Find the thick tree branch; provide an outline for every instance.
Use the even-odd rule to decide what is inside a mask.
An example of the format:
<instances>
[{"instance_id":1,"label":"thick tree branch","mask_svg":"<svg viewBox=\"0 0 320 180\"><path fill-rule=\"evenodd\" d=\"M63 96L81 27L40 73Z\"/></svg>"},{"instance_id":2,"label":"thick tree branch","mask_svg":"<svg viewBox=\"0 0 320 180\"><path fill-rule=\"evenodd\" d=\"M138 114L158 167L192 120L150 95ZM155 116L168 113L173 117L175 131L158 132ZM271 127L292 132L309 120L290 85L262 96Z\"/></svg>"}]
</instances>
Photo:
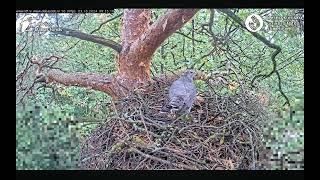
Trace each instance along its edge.
<instances>
[{"instance_id":1,"label":"thick tree branch","mask_svg":"<svg viewBox=\"0 0 320 180\"><path fill-rule=\"evenodd\" d=\"M54 32L62 35L74 37L108 46L119 52L117 63L118 63L118 73L114 78L107 75L100 74L76 73L66 73L60 70L55 69L51 69L46 73L40 73L41 82L45 82L47 83L54 82L69 86L75 86L91 88L108 94L115 98L120 98L126 96L130 90L149 81L150 79L150 69L151 57L160 44L177 30L179 29L193 17L198 10L192 9L184 9L170 10L161 17L150 27L151 11L147 9L124 9L122 36L120 45L114 42L98 36L84 33L75 30L64 28L58 32Z\"/></svg>"},{"instance_id":2,"label":"thick tree branch","mask_svg":"<svg viewBox=\"0 0 320 180\"><path fill-rule=\"evenodd\" d=\"M46 77L46 83L50 83L53 82L62 84L68 86L72 86L85 87L104 92L112 96L113 97L117 97L119 94L119 92L116 92L116 88L114 78L108 75L103 74L91 73L64 73L63 71L55 69L50 69Z\"/></svg>"},{"instance_id":3,"label":"thick tree branch","mask_svg":"<svg viewBox=\"0 0 320 180\"><path fill-rule=\"evenodd\" d=\"M155 22L150 27L151 14L151 10L139 9L124 9L122 36L121 42L123 48L118 59L118 70L120 79L131 87L143 84L150 80L150 69L152 56L158 47L171 35L177 30L179 29L193 17L198 10L192 9L179 9L169 10Z\"/></svg>"},{"instance_id":4,"label":"thick tree branch","mask_svg":"<svg viewBox=\"0 0 320 180\"><path fill-rule=\"evenodd\" d=\"M68 36L75 37L83 40L90 41L96 43L101 44L105 46L109 47L113 49L119 53L120 53L122 48L121 45L111 40L107 39L104 38L99 36L88 34L78 31L66 28L62 28L62 31L54 31L54 33L63 35Z\"/></svg>"},{"instance_id":5,"label":"thick tree branch","mask_svg":"<svg viewBox=\"0 0 320 180\"><path fill-rule=\"evenodd\" d=\"M171 35L179 29L185 24L197 13L198 9L171 9L173 10L168 10L165 14L158 18L156 22L152 24L150 28L135 42L138 46L133 46L138 48L137 51L143 50L142 51L147 55L151 56L161 44L162 43Z\"/></svg>"}]
</instances>

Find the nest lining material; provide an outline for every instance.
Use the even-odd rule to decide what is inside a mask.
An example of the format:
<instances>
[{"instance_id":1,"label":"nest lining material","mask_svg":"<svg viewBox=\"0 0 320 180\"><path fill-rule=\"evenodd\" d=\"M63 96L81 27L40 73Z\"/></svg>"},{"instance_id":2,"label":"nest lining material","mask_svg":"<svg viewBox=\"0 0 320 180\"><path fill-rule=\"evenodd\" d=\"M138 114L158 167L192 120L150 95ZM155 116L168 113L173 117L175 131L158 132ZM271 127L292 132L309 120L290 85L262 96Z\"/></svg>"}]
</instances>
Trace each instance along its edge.
<instances>
[{"instance_id":1,"label":"nest lining material","mask_svg":"<svg viewBox=\"0 0 320 180\"><path fill-rule=\"evenodd\" d=\"M80 154L80 168L85 169L123 169L127 170L142 169L154 170L163 169L199 169L207 170L259 169L262 165L259 157L263 148L262 137L262 131L264 123L267 118L267 113L255 95L241 88L235 95L220 95L216 93L222 88L229 87L225 84L217 82L218 78L214 76L207 77L204 81L207 91L198 92L197 100L189 115L184 115L177 117L158 113L167 99L168 89L177 76L170 78L154 78L154 83L142 89L138 89L130 96L113 104L113 114L109 115L106 122L99 125L82 144Z\"/></svg>"}]
</instances>

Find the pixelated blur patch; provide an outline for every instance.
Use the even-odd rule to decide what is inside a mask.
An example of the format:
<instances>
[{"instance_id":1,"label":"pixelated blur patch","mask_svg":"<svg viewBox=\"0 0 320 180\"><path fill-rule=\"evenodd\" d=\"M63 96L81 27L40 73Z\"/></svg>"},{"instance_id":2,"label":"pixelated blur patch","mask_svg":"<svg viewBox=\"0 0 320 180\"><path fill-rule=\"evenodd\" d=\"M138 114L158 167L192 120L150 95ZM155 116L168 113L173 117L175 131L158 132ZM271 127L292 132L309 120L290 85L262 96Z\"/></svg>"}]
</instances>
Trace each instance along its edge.
<instances>
[{"instance_id":1,"label":"pixelated blur patch","mask_svg":"<svg viewBox=\"0 0 320 180\"><path fill-rule=\"evenodd\" d=\"M79 138L75 130L76 126L72 122L73 117L64 112L56 110L47 106L43 107L35 105L22 107L16 107L16 169L69 169L75 169L77 160L79 142Z\"/></svg>"},{"instance_id":2,"label":"pixelated blur patch","mask_svg":"<svg viewBox=\"0 0 320 180\"><path fill-rule=\"evenodd\" d=\"M271 152L269 156L270 160L271 169L282 170L304 170L304 98L302 97L300 98L296 98L293 102L291 108L284 108L279 110L270 120L270 124L266 124L265 128L266 136L265 140L266 145L270 148ZM292 117L290 117L290 112L291 114Z\"/></svg>"}]
</instances>

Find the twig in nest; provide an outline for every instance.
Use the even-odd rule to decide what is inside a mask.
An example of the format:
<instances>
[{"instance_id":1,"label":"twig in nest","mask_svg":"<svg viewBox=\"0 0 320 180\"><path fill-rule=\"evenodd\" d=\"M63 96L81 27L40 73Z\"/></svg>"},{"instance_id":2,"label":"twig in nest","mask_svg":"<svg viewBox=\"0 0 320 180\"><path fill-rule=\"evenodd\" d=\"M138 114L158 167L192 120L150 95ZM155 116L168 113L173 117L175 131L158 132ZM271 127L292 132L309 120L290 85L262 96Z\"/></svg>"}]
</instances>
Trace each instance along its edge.
<instances>
[{"instance_id":1,"label":"twig in nest","mask_svg":"<svg viewBox=\"0 0 320 180\"><path fill-rule=\"evenodd\" d=\"M265 112L251 95L241 90L235 95L229 96L223 96L210 89L207 91L202 92L203 103L207 105L195 106L191 111L192 117L200 117L199 122L187 121L174 119L169 123L163 124L159 123L165 118L157 114L157 108L151 108L161 106L166 95L164 92L172 82L174 78L169 81L165 79L156 85L148 87L150 91L136 91L124 100L119 100L119 106L116 113L110 115L109 120L89 137L92 138L84 143L88 145L81 148L81 157L88 157L111 148L124 139L132 138L126 142L125 147L120 151L116 151L110 156L106 157L106 153L98 156L94 156L80 165L86 169L106 169L105 163L109 169L214 169L218 168L225 169L254 169L256 162L256 153L261 146L261 123L265 118ZM149 140L141 139L144 143L134 143L133 135L138 134L137 133L147 139L146 133L155 143L145 143ZM212 81L204 81L215 90L219 86L223 87L229 84L212 84ZM228 82L231 77L227 74L220 74ZM240 97L244 100L239 103L234 102ZM216 141L223 136L224 138L223 142ZM220 110L216 106L223 106ZM108 130L113 132L103 133ZM208 115L204 115L205 111Z\"/></svg>"}]
</instances>

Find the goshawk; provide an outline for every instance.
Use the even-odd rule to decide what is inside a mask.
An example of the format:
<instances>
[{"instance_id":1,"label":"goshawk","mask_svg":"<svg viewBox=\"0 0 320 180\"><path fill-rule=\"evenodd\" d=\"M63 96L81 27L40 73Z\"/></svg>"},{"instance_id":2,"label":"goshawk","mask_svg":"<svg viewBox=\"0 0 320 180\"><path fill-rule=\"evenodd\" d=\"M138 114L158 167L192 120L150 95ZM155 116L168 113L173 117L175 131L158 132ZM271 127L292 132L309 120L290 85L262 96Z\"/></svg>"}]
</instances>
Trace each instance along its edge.
<instances>
[{"instance_id":1,"label":"goshawk","mask_svg":"<svg viewBox=\"0 0 320 180\"><path fill-rule=\"evenodd\" d=\"M195 75L195 71L191 70L187 70L182 74L180 78L175 81L174 81L169 90L169 100L167 104L162 107L161 112L166 112L182 114L190 113L190 111L192 107L196 97L197 92L196 87L193 82L194 77Z\"/></svg>"}]
</instances>

